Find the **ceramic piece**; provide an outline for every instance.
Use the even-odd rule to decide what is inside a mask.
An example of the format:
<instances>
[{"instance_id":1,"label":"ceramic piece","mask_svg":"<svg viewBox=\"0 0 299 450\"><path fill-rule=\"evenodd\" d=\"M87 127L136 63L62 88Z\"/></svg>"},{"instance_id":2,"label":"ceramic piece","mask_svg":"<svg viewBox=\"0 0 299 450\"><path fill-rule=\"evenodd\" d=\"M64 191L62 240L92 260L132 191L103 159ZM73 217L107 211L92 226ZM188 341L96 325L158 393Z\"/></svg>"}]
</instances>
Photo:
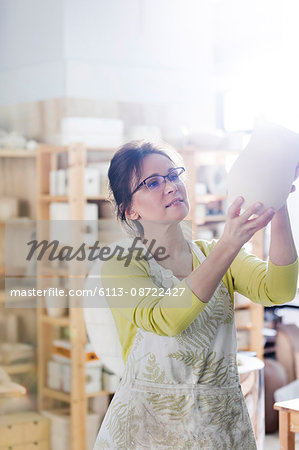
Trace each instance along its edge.
<instances>
[{"instance_id":1,"label":"ceramic piece","mask_svg":"<svg viewBox=\"0 0 299 450\"><path fill-rule=\"evenodd\" d=\"M245 209L255 202L261 202L263 205L260 212L269 207L273 207L276 211L283 206L290 192L292 184L295 178L296 168L299 161L299 134L293 132L281 126L270 123L261 123L255 128L248 144L233 165L228 175L228 199L231 204L238 196L243 196L245 201L241 207Z\"/></svg>"}]
</instances>

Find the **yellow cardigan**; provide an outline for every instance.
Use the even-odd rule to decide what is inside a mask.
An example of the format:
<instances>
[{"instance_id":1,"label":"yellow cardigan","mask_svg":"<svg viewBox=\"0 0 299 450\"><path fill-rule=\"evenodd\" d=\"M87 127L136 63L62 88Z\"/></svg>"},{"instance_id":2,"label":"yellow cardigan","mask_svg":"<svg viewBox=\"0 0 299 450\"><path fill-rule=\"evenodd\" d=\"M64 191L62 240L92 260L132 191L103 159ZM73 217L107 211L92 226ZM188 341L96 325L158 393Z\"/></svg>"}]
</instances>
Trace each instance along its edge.
<instances>
[{"instance_id":1,"label":"yellow cardigan","mask_svg":"<svg viewBox=\"0 0 299 450\"><path fill-rule=\"evenodd\" d=\"M105 293L122 294L117 296L106 296L116 323L122 350L123 358L125 362L134 342L135 336L138 328L161 335L174 336L186 329L207 304L200 301L188 286L185 280L176 285L177 290L173 289L167 291L171 295L161 295L161 290L152 282L149 265L144 259L140 260L133 257L131 262L127 268L123 262L114 257L104 262L102 268L102 283ZM285 266L277 266L270 261L266 262L247 252L242 248L224 276L223 281L233 301L235 291L247 297L254 302L267 306L282 304L291 301L296 295L298 272L298 259L292 264ZM196 240L195 242L207 257L217 241ZM193 251L193 269L197 268L200 264Z\"/></svg>"}]
</instances>

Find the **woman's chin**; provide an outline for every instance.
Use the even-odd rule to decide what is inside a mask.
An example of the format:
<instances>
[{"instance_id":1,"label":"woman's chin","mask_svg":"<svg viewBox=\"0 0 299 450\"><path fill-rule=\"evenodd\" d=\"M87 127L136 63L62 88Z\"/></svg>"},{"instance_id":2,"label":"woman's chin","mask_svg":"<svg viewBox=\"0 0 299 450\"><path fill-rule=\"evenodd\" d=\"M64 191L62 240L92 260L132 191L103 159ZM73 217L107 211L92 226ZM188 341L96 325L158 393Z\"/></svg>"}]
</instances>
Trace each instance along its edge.
<instances>
[{"instance_id":1,"label":"woman's chin","mask_svg":"<svg viewBox=\"0 0 299 450\"><path fill-rule=\"evenodd\" d=\"M189 208L184 207L182 208L170 211L168 216L170 220L176 221L180 221L185 219L188 215L189 211Z\"/></svg>"}]
</instances>

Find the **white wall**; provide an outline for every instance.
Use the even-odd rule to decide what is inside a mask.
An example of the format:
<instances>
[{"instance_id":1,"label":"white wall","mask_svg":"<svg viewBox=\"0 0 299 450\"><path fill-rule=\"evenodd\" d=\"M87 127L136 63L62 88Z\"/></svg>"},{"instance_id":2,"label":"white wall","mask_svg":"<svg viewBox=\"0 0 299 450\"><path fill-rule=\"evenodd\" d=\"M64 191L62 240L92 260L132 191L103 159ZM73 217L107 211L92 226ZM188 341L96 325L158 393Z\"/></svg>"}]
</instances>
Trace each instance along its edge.
<instances>
[{"instance_id":1,"label":"white wall","mask_svg":"<svg viewBox=\"0 0 299 450\"><path fill-rule=\"evenodd\" d=\"M0 104L3 105L20 103L54 97L62 95L65 85L63 54L63 4L61 0L0 0Z\"/></svg>"},{"instance_id":2,"label":"white wall","mask_svg":"<svg viewBox=\"0 0 299 450\"><path fill-rule=\"evenodd\" d=\"M0 94L0 105L60 97L79 98L157 104L198 104L198 120L202 127L214 125L214 100L212 44L210 2L206 0L22 0L0 0L0 54L1 60L0 81L3 88Z\"/></svg>"},{"instance_id":3,"label":"white wall","mask_svg":"<svg viewBox=\"0 0 299 450\"><path fill-rule=\"evenodd\" d=\"M210 3L206 0L101 0L66 0L66 40L65 45L67 58L67 97L100 98L106 100L159 104L198 104L197 115L198 126L211 128L214 124L214 97L212 44Z\"/></svg>"}]
</instances>

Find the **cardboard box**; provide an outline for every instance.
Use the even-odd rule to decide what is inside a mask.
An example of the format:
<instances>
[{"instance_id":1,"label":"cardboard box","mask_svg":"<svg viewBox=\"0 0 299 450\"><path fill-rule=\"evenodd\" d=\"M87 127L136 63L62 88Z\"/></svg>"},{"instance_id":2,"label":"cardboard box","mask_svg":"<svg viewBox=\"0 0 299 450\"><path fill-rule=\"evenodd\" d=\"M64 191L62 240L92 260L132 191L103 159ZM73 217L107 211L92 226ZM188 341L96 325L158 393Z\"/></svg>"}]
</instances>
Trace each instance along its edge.
<instances>
[{"instance_id":1,"label":"cardboard box","mask_svg":"<svg viewBox=\"0 0 299 450\"><path fill-rule=\"evenodd\" d=\"M22 449L22 450L34 448L34 449L42 449L44 450L49 448L50 422L47 418L35 412L25 412L21 413L0 415L0 449L7 447L16 450Z\"/></svg>"},{"instance_id":2,"label":"cardboard box","mask_svg":"<svg viewBox=\"0 0 299 450\"><path fill-rule=\"evenodd\" d=\"M43 415L48 418L51 422L50 431L50 436L51 450L71 450L71 443L70 420L70 413L68 409L57 410L43 411ZM96 414L90 412L87 416L86 425L86 450L92 450L94 445L100 424L100 417Z\"/></svg>"},{"instance_id":3,"label":"cardboard box","mask_svg":"<svg viewBox=\"0 0 299 450\"><path fill-rule=\"evenodd\" d=\"M0 197L0 220L8 220L14 218L18 216L19 203L17 198L13 197Z\"/></svg>"}]
</instances>

